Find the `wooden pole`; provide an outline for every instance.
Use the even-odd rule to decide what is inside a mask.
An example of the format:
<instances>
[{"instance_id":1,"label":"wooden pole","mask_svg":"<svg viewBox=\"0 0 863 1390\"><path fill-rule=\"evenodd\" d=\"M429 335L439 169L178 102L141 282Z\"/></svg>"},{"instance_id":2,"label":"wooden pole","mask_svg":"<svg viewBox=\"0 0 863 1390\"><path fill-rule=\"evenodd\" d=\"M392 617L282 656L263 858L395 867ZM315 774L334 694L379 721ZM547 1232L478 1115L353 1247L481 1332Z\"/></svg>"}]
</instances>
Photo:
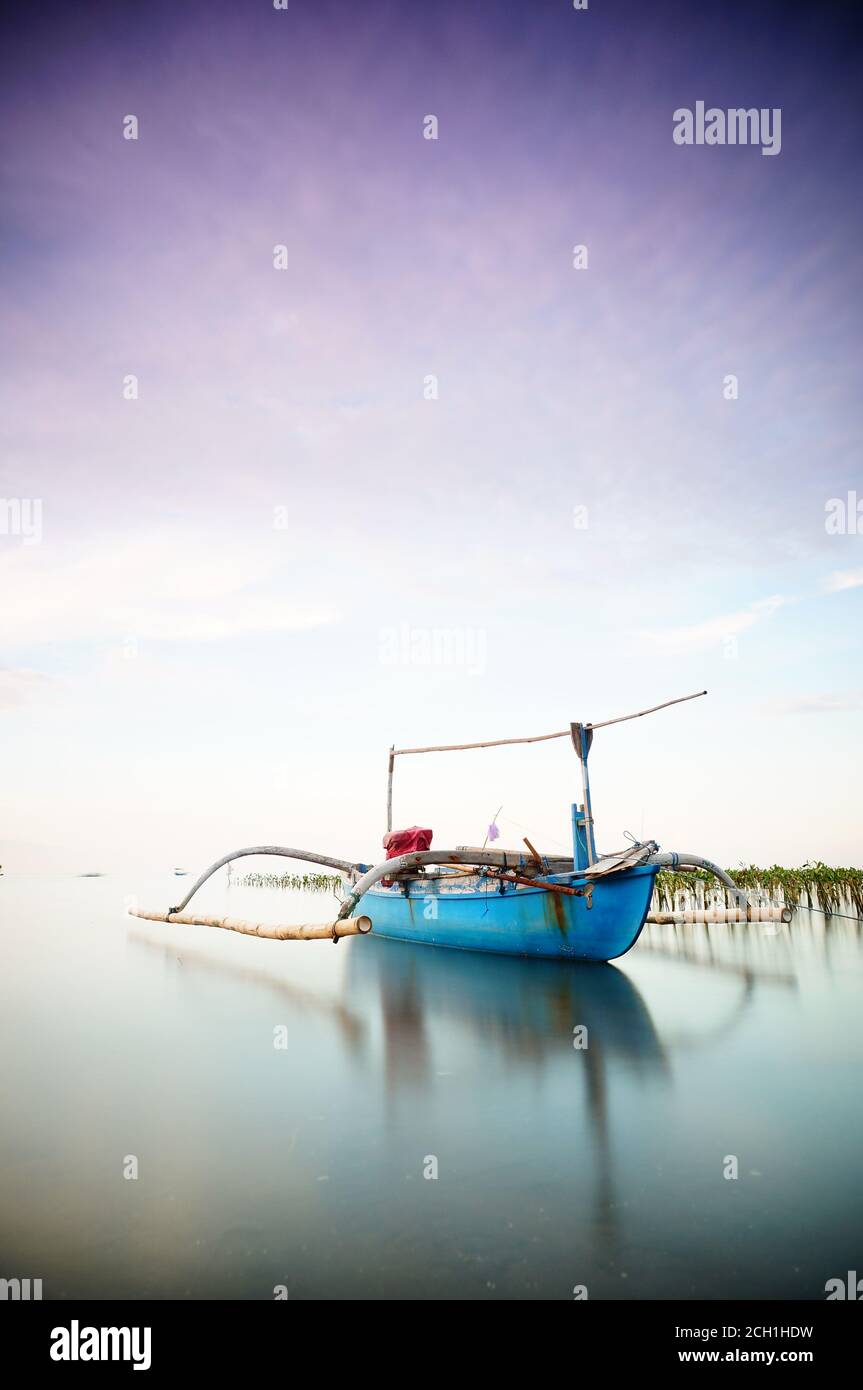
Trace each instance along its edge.
<instances>
[{"instance_id":1,"label":"wooden pole","mask_svg":"<svg viewBox=\"0 0 863 1390\"><path fill-rule=\"evenodd\" d=\"M577 889L567 885L555 884L514 873L508 873L492 869L486 869L483 876L507 883L518 884L564 895L579 896L584 896L584 889Z\"/></svg>"},{"instance_id":2,"label":"wooden pole","mask_svg":"<svg viewBox=\"0 0 863 1390\"><path fill-rule=\"evenodd\" d=\"M387 832L392 831L392 806L393 782L395 759L395 751L392 745L389 750L388 773L387 802Z\"/></svg>"},{"instance_id":3,"label":"wooden pole","mask_svg":"<svg viewBox=\"0 0 863 1390\"><path fill-rule=\"evenodd\" d=\"M322 940L369 933L372 929L372 920L367 916L358 916L323 924L277 925L250 922L228 917L221 918L174 913L161 913L139 909L129 909L129 915L142 919L175 925L215 927L272 940Z\"/></svg>"},{"instance_id":4,"label":"wooden pole","mask_svg":"<svg viewBox=\"0 0 863 1390\"><path fill-rule=\"evenodd\" d=\"M751 905L747 908L685 909L677 911L649 913L646 920L649 924L680 925L704 924L776 922L791 923L793 914L790 907Z\"/></svg>"}]
</instances>

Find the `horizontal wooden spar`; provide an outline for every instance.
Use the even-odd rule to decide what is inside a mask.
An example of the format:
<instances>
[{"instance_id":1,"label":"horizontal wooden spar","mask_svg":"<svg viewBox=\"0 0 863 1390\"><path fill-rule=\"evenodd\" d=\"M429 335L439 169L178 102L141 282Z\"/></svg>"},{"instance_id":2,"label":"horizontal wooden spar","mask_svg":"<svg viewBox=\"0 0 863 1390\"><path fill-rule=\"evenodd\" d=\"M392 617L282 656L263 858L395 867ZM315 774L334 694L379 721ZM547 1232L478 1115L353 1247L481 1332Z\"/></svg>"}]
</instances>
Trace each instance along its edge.
<instances>
[{"instance_id":1,"label":"horizontal wooden spar","mask_svg":"<svg viewBox=\"0 0 863 1390\"><path fill-rule=\"evenodd\" d=\"M391 749L391 756L448 751L462 751L516 744L525 744L556 739L570 736L570 729L559 732L527 737L502 739L485 742L467 743L467 744Z\"/></svg>"},{"instance_id":2,"label":"horizontal wooden spar","mask_svg":"<svg viewBox=\"0 0 863 1390\"><path fill-rule=\"evenodd\" d=\"M680 697L626 716L621 716L596 723L588 723L585 727L593 730L632 720L669 707L674 705L692 700L707 695L707 691L703 690L684 697Z\"/></svg>"},{"instance_id":3,"label":"horizontal wooden spar","mask_svg":"<svg viewBox=\"0 0 863 1390\"><path fill-rule=\"evenodd\" d=\"M372 920L367 916L350 917L333 922L291 925L276 925L265 923L255 923L228 917L221 918L174 913L162 913L138 909L129 909L129 915L142 919L170 924L189 925L213 927L273 940L322 940L369 933L372 929Z\"/></svg>"},{"instance_id":4,"label":"horizontal wooden spar","mask_svg":"<svg viewBox=\"0 0 863 1390\"><path fill-rule=\"evenodd\" d=\"M461 744L390 749L390 763L395 756L448 751L462 751L518 744L528 744L571 736L571 727L561 731L540 735ZM600 722L584 724L587 729L597 729L639 718L662 709L706 695L708 691L700 691L685 697L680 697L626 716L622 716Z\"/></svg>"},{"instance_id":5,"label":"horizontal wooden spar","mask_svg":"<svg viewBox=\"0 0 863 1390\"><path fill-rule=\"evenodd\" d=\"M742 908L686 909L677 911L649 913L646 920L650 924L673 925L775 922L791 923L793 913L790 907L750 905L748 909Z\"/></svg>"},{"instance_id":6,"label":"horizontal wooden spar","mask_svg":"<svg viewBox=\"0 0 863 1390\"><path fill-rule=\"evenodd\" d=\"M506 873L493 868L478 869L462 867L452 869L451 876L464 876L481 878L516 885L522 885L567 895L578 896L584 896L584 889L558 884L554 884L538 878L514 873ZM446 878L435 877L434 882L446 881Z\"/></svg>"},{"instance_id":7,"label":"horizontal wooden spar","mask_svg":"<svg viewBox=\"0 0 863 1390\"><path fill-rule=\"evenodd\" d=\"M566 885L550 883L539 879L513 873L507 873L493 869L485 870L485 876L496 881L521 885L537 888L554 893L575 896L584 896L586 890Z\"/></svg>"}]
</instances>

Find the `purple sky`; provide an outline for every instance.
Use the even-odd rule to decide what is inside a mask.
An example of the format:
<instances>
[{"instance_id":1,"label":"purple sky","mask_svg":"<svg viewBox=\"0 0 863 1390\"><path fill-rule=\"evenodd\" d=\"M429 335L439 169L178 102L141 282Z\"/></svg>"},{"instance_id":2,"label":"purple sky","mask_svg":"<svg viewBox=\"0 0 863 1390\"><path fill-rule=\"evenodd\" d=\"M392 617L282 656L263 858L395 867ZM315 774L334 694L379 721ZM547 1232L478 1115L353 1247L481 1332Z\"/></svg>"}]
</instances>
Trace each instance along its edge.
<instances>
[{"instance_id":1,"label":"purple sky","mask_svg":"<svg viewBox=\"0 0 863 1390\"><path fill-rule=\"evenodd\" d=\"M848 6L640 5L605 2L405 6L292 0L286 13L258 4L38 6L24 13L2 56L3 273L2 499L42 501L40 541L0 529L0 715L6 735L0 853L4 863L205 859L257 837L370 857L380 838L386 746L539 733L709 687L710 699L608 735L594 755L600 844L613 848L625 828L723 859L859 861L856 807L861 769L863 531L827 532L827 504L863 491L860 457L860 66ZM564 844L577 783L572 755L558 746L410 762L397 785L396 819L434 825L437 844L473 842L499 803L534 838ZM673 111L707 105L782 109L782 150L675 145ZM588 246L589 269L573 269L574 245ZM122 138L128 113L141 123L137 142ZM426 115L438 117L438 140L422 138ZM272 266L277 244L288 246L288 270ZM727 374L738 377L739 399L723 397ZM138 377L138 400L122 396L127 375Z\"/></svg>"}]
</instances>

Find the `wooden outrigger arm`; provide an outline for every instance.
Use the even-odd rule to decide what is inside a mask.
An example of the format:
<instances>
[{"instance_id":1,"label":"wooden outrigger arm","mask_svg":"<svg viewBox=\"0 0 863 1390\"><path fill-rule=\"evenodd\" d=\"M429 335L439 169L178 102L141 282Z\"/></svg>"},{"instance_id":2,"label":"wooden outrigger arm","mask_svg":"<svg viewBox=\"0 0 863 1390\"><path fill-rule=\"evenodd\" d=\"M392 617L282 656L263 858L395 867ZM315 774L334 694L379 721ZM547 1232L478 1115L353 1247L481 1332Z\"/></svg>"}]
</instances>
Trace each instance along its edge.
<instances>
[{"instance_id":1,"label":"wooden outrigger arm","mask_svg":"<svg viewBox=\"0 0 863 1390\"><path fill-rule=\"evenodd\" d=\"M172 914L182 912L192 898L206 881L219 869L239 858L260 855L271 855L291 858L301 861L321 864L351 874L363 871L366 866L313 852L271 845L243 848L225 855L208 868L197 880L187 894L177 906L168 910Z\"/></svg>"},{"instance_id":2,"label":"wooden outrigger arm","mask_svg":"<svg viewBox=\"0 0 863 1390\"><path fill-rule=\"evenodd\" d=\"M184 915L183 911L197 891L221 868L240 858L259 855L274 855L322 865L340 870L355 879L368 866L313 852L294 848L268 845L241 848L222 857L201 874L181 902L163 914L136 908L129 908L129 914L142 919L184 925L198 925L216 927L269 939L284 940L338 939L345 935L364 934L371 930L371 920L365 916L348 919L348 914L341 914L334 922L279 926L262 923L252 923L233 918Z\"/></svg>"},{"instance_id":3,"label":"wooden outrigger arm","mask_svg":"<svg viewBox=\"0 0 863 1390\"><path fill-rule=\"evenodd\" d=\"M186 925L218 927L260 937L281 940L340 938L346 935L365 934L373 928L368 916L351 917L362 897L385 877L409 876L433 865L469 866L500 871L514 871L521 857L507 851L468 848L420 851L385 860L374 866L349 862L315 852L280 846L258 846L239 849L220 858L200 876L180 904L161 913L130 907L130 915L147 920ZM283 926L245 922L235 918L185 915L183 911L197 891L220 868L237 859L254 855L275 855L325 865L347 873L354 883L334 922ZM710 872L731 892L739 909L748 912L748 897L719 866L701 856L684 852L659 852L652 841L616 854L603 856L584 869L578 869L572 858L544 858L541 868L544 874L576 875L589 883L640 863L673 869L694 868ZM556 885L547 884L537 875L535 887L553 890Z\"/></svg>"},{"instance_id":4,"label":"wooden outrigger arm","mask_svg":"<svg viewBox=\"0 0 863 1390\"><path fill-rule=\"evenodd\" d=\"M728 874L713 862L703 857L687 852L669 852L656 852L651 857L651 862L665 868L673 870L689 868L701 869L711 873L733 894L737 895L742 902L745 898L745 891L739 888Z\"/></svg>"}]
</instances>

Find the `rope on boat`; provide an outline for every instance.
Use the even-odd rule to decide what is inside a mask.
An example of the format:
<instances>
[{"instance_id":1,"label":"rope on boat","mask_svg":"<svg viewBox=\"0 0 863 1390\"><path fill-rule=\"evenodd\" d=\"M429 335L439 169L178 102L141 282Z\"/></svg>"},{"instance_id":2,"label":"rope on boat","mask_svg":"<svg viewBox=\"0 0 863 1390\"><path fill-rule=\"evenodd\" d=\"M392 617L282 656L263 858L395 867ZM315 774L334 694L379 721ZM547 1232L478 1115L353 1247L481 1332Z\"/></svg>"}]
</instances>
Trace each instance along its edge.
<instances>
[{"instance_id":1,"label":"rope on boat","mask_svg":"<svg viewBox=\"0 0 863 1390\"><path fill-rule=\"evenodd\" d=\"M837 917L846 920L854 921L859 924L863 918L859 915L847 914L810 905L800 910L820 913L819 914L829 917Z\"/></svg>"}]
</instances>

